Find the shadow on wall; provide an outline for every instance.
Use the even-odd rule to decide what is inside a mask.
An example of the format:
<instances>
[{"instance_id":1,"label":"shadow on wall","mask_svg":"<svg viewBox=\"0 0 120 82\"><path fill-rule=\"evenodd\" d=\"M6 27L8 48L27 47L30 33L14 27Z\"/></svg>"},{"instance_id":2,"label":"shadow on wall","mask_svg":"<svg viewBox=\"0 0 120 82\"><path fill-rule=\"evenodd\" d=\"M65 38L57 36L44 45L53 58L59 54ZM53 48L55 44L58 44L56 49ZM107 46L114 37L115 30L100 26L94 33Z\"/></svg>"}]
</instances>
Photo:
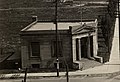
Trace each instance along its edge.
<instances>
[{"instance_id":1,"label":"shadow on wall","mask_svg":"<svg viewBox=\"0 0 120 82\"><path fill-rule=\"evenodd\" d=\"M1 50L0 54L1 52L0 57L0 69L16 69L21 68L21 64L20 53L19 51L16 51L16 54L14 51L5 49L3 50Z\"/></svg>"}]
</instances>

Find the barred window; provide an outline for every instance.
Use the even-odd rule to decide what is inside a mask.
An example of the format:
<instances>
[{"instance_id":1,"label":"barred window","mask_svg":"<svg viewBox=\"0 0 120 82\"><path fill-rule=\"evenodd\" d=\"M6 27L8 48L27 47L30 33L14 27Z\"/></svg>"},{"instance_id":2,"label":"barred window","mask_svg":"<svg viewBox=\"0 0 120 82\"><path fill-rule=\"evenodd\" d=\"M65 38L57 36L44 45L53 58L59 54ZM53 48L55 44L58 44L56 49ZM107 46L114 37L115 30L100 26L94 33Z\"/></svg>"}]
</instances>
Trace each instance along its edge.
<instances>
[{"instance_id":1,"label":"barred window","mask_svg":"<svg viewBox=\"0 0 120 82\"><path fill-rule=\"evenodd\" d=\"M39 57L40 55L40 43L38 42L31 42L31 57Z\"/></svg>"}]
</instances>

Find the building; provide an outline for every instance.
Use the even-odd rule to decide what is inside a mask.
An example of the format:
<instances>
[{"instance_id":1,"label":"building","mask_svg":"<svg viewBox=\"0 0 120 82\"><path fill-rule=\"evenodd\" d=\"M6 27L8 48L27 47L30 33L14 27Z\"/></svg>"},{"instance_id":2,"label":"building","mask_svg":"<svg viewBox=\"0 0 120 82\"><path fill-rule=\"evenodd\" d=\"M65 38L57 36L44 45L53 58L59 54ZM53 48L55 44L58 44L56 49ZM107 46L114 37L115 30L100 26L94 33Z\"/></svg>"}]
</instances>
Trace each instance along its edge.
<instances>
[{"instance_id":1,"label":"building","mask_svg":"<svg viewBox=\"0 0 120 82\"><path fill-rule=\"evenodd\" d=\"M97 33L98 29L97 24L98 24L97 19L95 21L87 22L83 24L80 26L81 25L77 26L73 26L72 29L72 46L73 58L73 62L78 64L79 65L79 69L83 68L83 64L86 64L86 66L89 61L88 62L84 62L84 59L87 59L100 62L101 63L103 62L103 58L99 56L98 55L98 31ZM91 63L91 65L90 68L92 65Z\"/></svg>"},{"instance_id":2,"label":"building","mask_svg":"<svg viewBox=\"0 0 120 82\"><path fill-rule=\"evenodd\" d=\"M60 68L65 67L65 63L66 61L70 68L72 68L73 64L77 64L80 70L81 66L81 62L82 58L93 59L91 60L102 62L102 57L98 57L97 54L98 47L97 38L97 20L93 20L93 21L86 22L82 22L85 24L82 24L78 21L62 21L58 22L58 47ZM34 68L53 68L55 67L56 59L56 45L56 41L55 24L52 22L44 22L36 21L32 23L25 28L21 30L21 35L22 41L21 50L22 68L27 68L25 67ZM89 47L88 45L89 43Z\"/></svg>"},{"instance_id":3,"label":"building","mask_svg":"<svg viewBox=\"0 0 120 82\"><path fill-rule=\"evenodd\" d=\"M13 51L15 50L9 49L9 51L8 51L7 47L6 49L3 49L1 54L0 52L0 69L16 69L21 68L21 55L19 51L15 52Z\"/></svg>"},{"instance_id":4,"label":"building","mask_svg":"<svg viewBox=\"0 0 120 82\"><path fill-rule=\"evenodd\" d=\"M1 14L2 19L6 19L5 20L2 20L1 23L1 42L3 41L2 38L5 39L5 44L1 44L5 46L8 45L10 45L12 50L13 48L14 50L14 52L19 54L15 54L18 55L22 53L19 53L20 43L21 43L19 35L19 31L23 28L28 24L31 23L30 17L33 15L38 15L39 19L42 20L53 20L54 16L54 12L50 9L47 7L50 5L47 5L51 3L42 4L45 2L42 3L42 1L44 0L40 1L41 5L39 3L37 4L38 0L32 2L34 2L33 4L30 0L30 2L23 2L26 3L21 5L21 2L18 6L17 2L14 7L10 6L13 8L16 8L14 9L9 9L5 11L1 11L2 16ZM85 12L83 12L83 19L93 19L97 18L99 22L98 23L98 49L97 56L99 56L103 58L104 62L110 61L109 60L109 58L112 44L112 40L114 29L114 23L115 21L114 14L113 14L116 8L116 3L112 2L116 0L109 0L110 4L109 3L107 8L107 6L101 7L100 8L95 6L94 8L89 8L89 5L87 9L88 10L87 13ZM81 16L79 12L76 12L80 10L76 9L79 7L73 8L69 8L71 9L65 7L62 12L62 10L60 10L60 19L63 18L68 20L69 19L81 19ZM16 9L17 6L17 9L19 6L22 7L30 7L32 6L36 8L32 10L31 10L28 8L26 12L26 8L21 10ZM2 64L7 65L3 62L3 58L5 61L7 57L7 60L12 59L13 55L9 57L8 59L7 54L5 58L1 57L3 54L0 56ZM48 8L45 9L40 9L38 8L39 6L43 8L43 5ZM15 64L16 62L12 62L14 67ZM7 19L9 18L9 21L6 22ZM10 66L10 62L8 62L9 67ZM66 0L66 2L68 1L72 1L70 0ZM18 58L16 59L14 58L16 60L18 60ZM0 66L2 66L1 63ZM33 5L34 4L35 4L37 5ZM45 12L47 11L48 13ZM85 10L86 11L86 7ZM74 11L74 15L73 13ZM5 16L9 16L7 17ZM52 4L53 6L53 3ZM6 36L3 36L4 35ZM20 60L20 57L19 58Z\"/></svg>"},{"instance_id":5,"label":"building","mask_svg":"<svg viewBox=\"0 0 120 82\"><path fill-rule=\"evenodd\" d=\"M32 68L55 68L56 60L56 41L55 24L52 22L42 22L36 21L29 25L25 28L21 30L21 36L22 40L21 51L22 64L22 68L27 68L25 67ZM69 23L65 24L66 23L59 23L58 26L58 54L60 66L62 68L64 68L66 62L68 63L69 67L72 67L72 41L71 37L72 37L71 29L69 27Z\"/></svg>"}]
</instances>

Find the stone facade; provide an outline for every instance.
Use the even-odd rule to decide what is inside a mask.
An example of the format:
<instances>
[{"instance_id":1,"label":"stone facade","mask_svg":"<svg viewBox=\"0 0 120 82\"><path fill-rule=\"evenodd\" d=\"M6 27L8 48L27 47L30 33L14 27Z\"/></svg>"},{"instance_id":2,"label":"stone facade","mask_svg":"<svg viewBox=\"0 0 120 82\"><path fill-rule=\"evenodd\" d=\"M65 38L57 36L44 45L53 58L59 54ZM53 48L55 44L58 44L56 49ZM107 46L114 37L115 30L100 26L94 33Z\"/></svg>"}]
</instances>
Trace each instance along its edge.
<instances>
[{"instance_id":1,"label":"stone facade","mask_svg":"<svg viewBox=\"0 0 120 82\"><path fill-rule=\"evenodd\" d=\"M22 64L22 68L27 68L25 67L34 68L39 66L39 68L54 68L55 66L56 61L56 57L54 56L53 55L53 49L52 51L53 44L56 39L55 38L55 30L51 30L45 31L41 30L43 31L26 32L21 32L22 43L21 48L21 52ZM58 36L58 42L61 41L62 43L62 56L59 57L59 61L60 65L61 68L65 66L65 60L68 63L69 67L72 67L72 46L71 48L72 44L71 46L72 41L71 36L71 31L69 30L62 30L57 32L59 33ZM31 54L31 45L30 47L31 42L39 42L40 49L40 53L39 57L32 57Z\"/></svg>"},{"instance_id":2,"label":"stone facade","mask_svg":"<svg viewBox=\"0 0 120 82\"><path fill-rule=\"evenodd\" d=\"M72 68L72 65L76 64L79 65L77 69L80 69L82 64L81 63L81 62L83 58L93 60L98 61L102 63L103 62L102 57L96 56L98 55L97 51L98 51L97 30L97 19L92 21L87 22L83 22L83 24L82 24L79 22L59 22L58 25L58 46L62 47L57 50L60 51L58 55L60 55L59 59L60 67L65 67L66 60L70 68ZM56 33L55 28L53 23L47 22L40 22L36 21L32 23L25 28L21 30L21 35L22 41L21 50L22 68L54 68L56 63L56 56L54 55L56 50L55 44L56 38ZM32 55L35 54L37 55ZM60 42L60 46L59 44Z\"/></svg>"},{"instance_id":3,"label":"stone facade","mask_svg":"<svg viewBox=\"0 0 120 82\"><path fill-rule=\"evenodd\" d=\"M83 64L86 62L82 60L86 59L93 60L94 60L95 63L97 61L101 63L103 62L103 58L97 55L99 54L97 52L99 48L98 45L98 38L97 34L98 36L97 32L98 34L97 30L98 31L97 24L97 22L98 24L97 19L94 21L89 22L91 23L85 23L80 26L76 26L77 27L79 28L75 29L73 28L75 27L74 25L72 28L72 46L73 58L73 62L79 65L78 67L80 67L77 69L80 69L84 66L85 69L85 66Z\"/></svg>"}]
</instances>

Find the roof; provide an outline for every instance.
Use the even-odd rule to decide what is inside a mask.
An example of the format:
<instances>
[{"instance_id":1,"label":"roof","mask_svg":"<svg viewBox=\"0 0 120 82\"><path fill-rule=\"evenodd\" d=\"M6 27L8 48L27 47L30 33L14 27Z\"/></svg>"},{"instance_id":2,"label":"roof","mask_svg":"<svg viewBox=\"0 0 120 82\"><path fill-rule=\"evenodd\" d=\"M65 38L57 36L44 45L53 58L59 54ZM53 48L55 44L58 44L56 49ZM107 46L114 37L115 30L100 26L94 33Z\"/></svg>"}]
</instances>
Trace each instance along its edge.
<instances>
[{"instance_id":1,"label":"roof","mask_svg":"<svg viewBox=\"0 0 120 82\"><path fill-rule=\"evenodd\" d=\"M35 31L48 30L56 30L55 25L53 22L34 22L32 23L20 31ZM76 29L76 26L81 26L81 23L79 22L58 22L58 30L68 30L70 26L74 28L72 29ZM87 23L87 24L91 23L91 21L89 22L84 22L82 23ZM93 22L93 21L92 20L92 22Z\"/></svg>"},{"instance_id":2,"label":"roof","mask_svg":"<svg viewBox=\"0 0 120 82\"><path fill-rule=\"evenodd\" d=\"M75 26L72 27L72 34L87 33L86 32L94 31L96 29L97 25L97 23L96 22L92 22L90 23L85 23L81 25Z\"/></svg>"},{"instance_id":3,"label":"roof","mask_svg":"<svg viewBox=\"0 0 120 82\"><path fill-rule=\"evenodd\" d=\"M0 55L0 63L3 62L9 58L15 53L13 52L11 53Z\"/></svg>"}]
</instances>

